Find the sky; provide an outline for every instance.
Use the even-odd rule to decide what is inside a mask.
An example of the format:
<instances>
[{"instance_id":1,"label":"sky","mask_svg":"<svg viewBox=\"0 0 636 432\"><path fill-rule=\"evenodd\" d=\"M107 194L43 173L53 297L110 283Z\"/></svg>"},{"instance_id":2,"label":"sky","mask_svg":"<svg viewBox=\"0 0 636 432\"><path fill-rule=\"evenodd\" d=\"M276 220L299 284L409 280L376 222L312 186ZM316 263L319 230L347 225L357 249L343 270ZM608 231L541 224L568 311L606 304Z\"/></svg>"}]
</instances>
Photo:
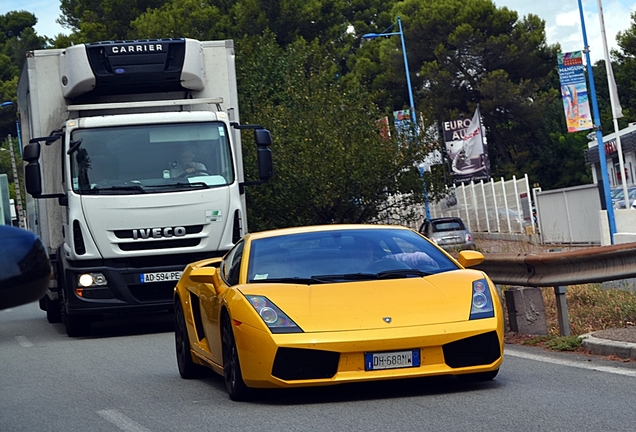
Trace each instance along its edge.
<instances>
[{"instance_id":1,"label":"sky","mask_svg":"<svg viewBox=\"0 0 636 432\"><path fill-rule=\"evenodd\" d=\"M579 51L584 48L578 0L492 0L498 8L505 7L518 12L520 18L531 13L537 15L545 21L546 35L548 44L560 43L563 52ZM68 34L68 31L55 22L60 14L58 0L21 0L18 4L17 0L0 1L0 14L5 14L12 10L24 10L34 13L38 21L35 27L37 33L44 36L53 37L60 33ZM636 10L636 0L602 0L602 4L607 43L610 49L616 48L615 36L618 31L625 31L630 27L631 19L631 13ZM604 58L601 30L598 12L598 0L582 0L587 37L592 62Z\"/></svg>"}]
</instances>

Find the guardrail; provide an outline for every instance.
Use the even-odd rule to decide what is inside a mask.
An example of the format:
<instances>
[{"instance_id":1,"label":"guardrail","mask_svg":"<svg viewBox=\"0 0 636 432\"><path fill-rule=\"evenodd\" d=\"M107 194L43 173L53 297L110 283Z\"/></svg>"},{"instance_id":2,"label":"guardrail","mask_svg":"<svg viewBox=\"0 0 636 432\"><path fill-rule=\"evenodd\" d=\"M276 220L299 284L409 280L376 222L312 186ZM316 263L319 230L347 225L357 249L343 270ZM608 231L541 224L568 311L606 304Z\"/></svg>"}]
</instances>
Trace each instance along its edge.
<instances>
[{"instance_id":1,"label":"guardrail","mask_svg":"<svg viewBox=\"0 0 636 432\"><path fill-rule=\"evenodd\" d=\"M570 334L569 323L565 298L566 286L570 285L602 282L636 277L636 242L616 245L593 247L570 251L535 254L500 254L484 253L484 262L474 267L487 273L494 283L498 284L531 287L554 287L559 317L560 333L565 336Z\"/></svg>"}]
</instances>

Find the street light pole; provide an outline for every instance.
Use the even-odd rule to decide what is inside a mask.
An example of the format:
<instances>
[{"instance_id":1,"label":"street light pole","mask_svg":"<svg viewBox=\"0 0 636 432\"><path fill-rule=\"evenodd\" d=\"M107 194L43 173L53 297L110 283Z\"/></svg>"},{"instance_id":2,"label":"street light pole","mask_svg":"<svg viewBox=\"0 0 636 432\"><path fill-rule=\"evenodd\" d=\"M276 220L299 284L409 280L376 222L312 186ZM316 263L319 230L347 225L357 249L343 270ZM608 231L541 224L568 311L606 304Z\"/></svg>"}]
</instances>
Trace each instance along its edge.
<instances>
[{"instance_id":1,"label":"street light pole","mask_svg":"<svg viewBox=\"0 0 636 432\"><path fill-rule=\"evenodd\" d=\"M401 16L397 16L397 20L399 32L385 32L391 28L396 24L393 24L381 33L370 33L362 35L362 39L375 39L381 37L386 37L399 35L401 42L405 68L408 93L409 97L411 117L411 120L417 132L417 121L409 70L408 60L401 20ZM425 204L425 211L426 219L430 220L429 202L425 177L423 168L418 169L423 182L423 188Z\"/></svg>"},{"instance_id":2,"label":"street light pole","mask_svg":"<svg viewBox=\"0 0 636 432\"><path fill-rule=\"evenodd\" d=\"M15 192L16 196L16 207L18 219L18 226L21 228L25 228L22 208L21 189L17 169L17 165L15 156L14 147L11 134L9 134L8 137L10 157L11 161ZM5 107L15 105L10 101L6 102L3 102L0 107ZM18 125L16 122L16 128ZM19 128L18 131L19 134Z\"/></svg>"}]
</instances>

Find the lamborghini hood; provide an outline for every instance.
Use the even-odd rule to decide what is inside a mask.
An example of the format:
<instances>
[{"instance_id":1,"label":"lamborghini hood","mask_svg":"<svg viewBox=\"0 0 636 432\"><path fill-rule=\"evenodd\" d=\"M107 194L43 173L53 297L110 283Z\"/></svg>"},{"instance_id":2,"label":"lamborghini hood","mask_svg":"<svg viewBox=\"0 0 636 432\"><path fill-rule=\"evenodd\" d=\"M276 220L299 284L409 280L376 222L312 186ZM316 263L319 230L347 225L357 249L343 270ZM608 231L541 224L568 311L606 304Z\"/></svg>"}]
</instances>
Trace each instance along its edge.
<instances>
[{"instance_id":1,"label":"lamborghini hood","mask_svg":"<svg viewBox=\"0 0 636 432\"><path fill-rule=\"evenodd\" d=\"M241 292L246 295L258 295L265 296L306 332L345 331L366 330L387 328L389 322L392 328L428 325L468 320L470 313L473 281L484 278L483 273L472 270L459 270L421 278L394 279L309 285L281 284L250 284L242 287Z\"/></svg>"}]
</instances>

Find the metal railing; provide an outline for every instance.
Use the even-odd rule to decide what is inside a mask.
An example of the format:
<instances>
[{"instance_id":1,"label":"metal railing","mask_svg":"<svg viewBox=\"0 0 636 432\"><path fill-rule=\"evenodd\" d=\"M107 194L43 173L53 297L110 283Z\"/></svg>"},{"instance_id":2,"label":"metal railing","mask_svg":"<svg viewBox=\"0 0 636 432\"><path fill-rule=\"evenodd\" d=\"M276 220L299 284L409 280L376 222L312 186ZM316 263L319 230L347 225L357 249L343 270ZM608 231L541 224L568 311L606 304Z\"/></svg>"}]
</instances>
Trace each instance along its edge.
<instances>
[{"instance_id":1,"label":"metal railing","mask_svg":"<svg viewBox=\"0 0 636 432\"><path fill-rule=\"evenodd\" d=\"M570 335L569 322L565 298L566 286L570 285L602 282L632 278L636 277L636 242L616 245L593 247L570 251L549 253L531 254L501 254L485 253L483 262L474 268L484 271L497 285L511 285L529 287L554 287L559 318L560 333L565 336Z\"/></svg>"}]
</instances>

